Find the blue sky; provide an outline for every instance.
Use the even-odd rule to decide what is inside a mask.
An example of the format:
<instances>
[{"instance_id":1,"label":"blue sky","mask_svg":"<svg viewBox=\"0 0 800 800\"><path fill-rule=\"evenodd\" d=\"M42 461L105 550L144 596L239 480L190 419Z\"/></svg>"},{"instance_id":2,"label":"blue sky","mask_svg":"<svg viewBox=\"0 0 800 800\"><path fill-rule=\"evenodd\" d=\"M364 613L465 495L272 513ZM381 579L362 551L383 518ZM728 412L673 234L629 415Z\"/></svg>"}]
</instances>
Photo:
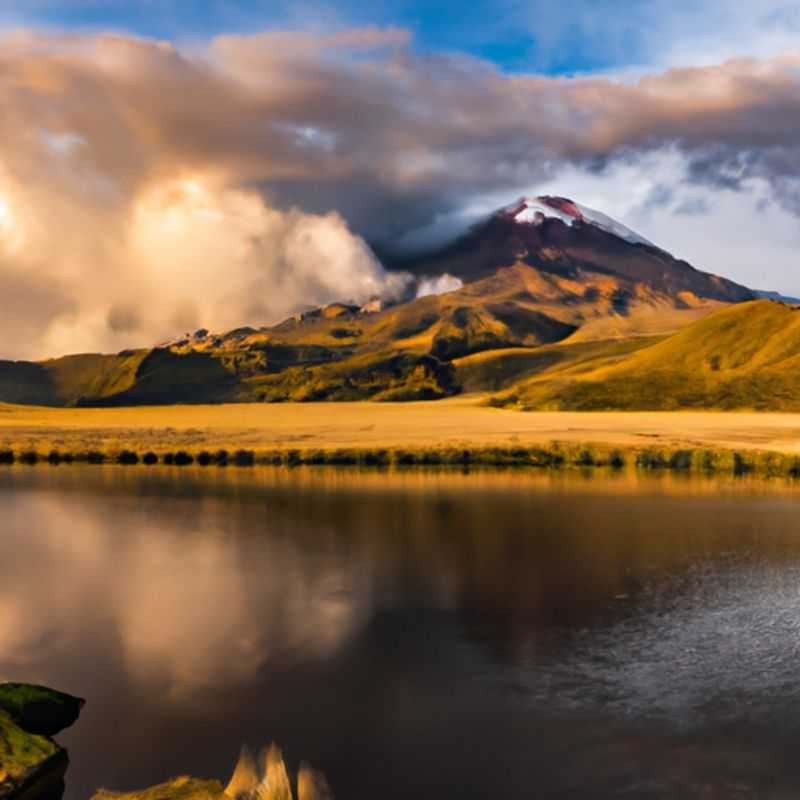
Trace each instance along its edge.
<instances>
[{"instance_id":1,"label":"blue sky","mask_svg":"<svg viewBox=\"0 0 800 800\"><path fill-rule=\"evenodd\" d=\"M506 72L530 72L554 75L639 72L676 65L708 64L739 56L766 56L800 46L800 0L762 0L754 5L735 0L495 0L281 0L26 0L0 0L0 27L28 27L63 30L120 31L179 42L194 39L207 39L221 33L245 33L273 29L330 30L365 25L406 27L413 32L416 48L424 52L460 52L492 61Z\"/></svg>"},{"instance_id":2,"label":"blue sky","mask_svg":"<svg viewBox=\"0 0 800 800\"><path fill-rule=\"evenodd\" d=\"M683 42L683 58L702 61L719 53L724 57L758 50L765 38L783 38L790 29L796 32L800 22L799 3L767 0L754 9L740 8L734 0L707 0L703 2L684 0L553 0L403 0L219 0L31 0L23 4L16 0L0 0L0 25L57 29L114 30L174 41L209 38L223 32L249 32L270 29L331 29L364 25L408 27L414 34L416 47L423 51L461 52L493 61L506 71L563 74L625 70L676 62Z\"/></svg>"}]
</instances>

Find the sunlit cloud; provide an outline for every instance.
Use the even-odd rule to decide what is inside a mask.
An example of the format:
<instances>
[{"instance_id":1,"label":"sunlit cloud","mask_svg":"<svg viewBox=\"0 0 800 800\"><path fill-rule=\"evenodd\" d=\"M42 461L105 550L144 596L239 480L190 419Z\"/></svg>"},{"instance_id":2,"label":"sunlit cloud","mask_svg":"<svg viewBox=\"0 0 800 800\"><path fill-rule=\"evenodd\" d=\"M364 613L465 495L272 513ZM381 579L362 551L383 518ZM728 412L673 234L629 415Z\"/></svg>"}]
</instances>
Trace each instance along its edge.
<instances>
[{"instance_id":1,"label":"sunlit cloud","mask_svg":"<svg viewBox=\"0 0 800 800\"><path fill-rule=\"evenodd\" d=\"M0 288L9 309L0 322L3 356L34 356L149 345L199 327L213 330L271 323L311 305L401 293L404 279L386 273L366 243L411 247L436 240L437 227L449 225L453 234L479 210L506 204L520 195L569 184L570 174L611 180L624 167L646 178L646 159L654 154L669 152L681 165L663 184L688 201L709 205L705 192L746 195L759 185L759 213L772 217L800 212L800 152L795 133L800 122L800 55L652 72L633 82L595 76L571 79L505 74L490 63L458 54L419 54L403 29L366 27L321 34L282 31L246 36L221 36L202 47L188 48L121 35L49 35L28 30L2 36L0 56L0 199ZM614 214L605 196L577 199ZM747 284L764 277L756 266L735 276ZM673 247L669 229L661 239L642 232L668 250ZM775 272L791 269L783 250Z\"/></svg>"}]
</instances>

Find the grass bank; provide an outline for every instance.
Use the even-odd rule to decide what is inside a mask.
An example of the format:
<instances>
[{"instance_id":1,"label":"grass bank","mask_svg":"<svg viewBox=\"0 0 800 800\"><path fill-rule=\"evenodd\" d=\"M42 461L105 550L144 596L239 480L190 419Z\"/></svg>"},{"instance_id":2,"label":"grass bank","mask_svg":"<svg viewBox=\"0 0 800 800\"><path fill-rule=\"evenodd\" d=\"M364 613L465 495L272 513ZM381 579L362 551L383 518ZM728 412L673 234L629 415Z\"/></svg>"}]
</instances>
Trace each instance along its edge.
<instances>
[{"instance_id":1,"label":"grass bank","mask_svg":"<svg viewBox=\"0 0 800 800\"><path fill-rule=\"evenodd\" d=\"M800 478L800 454L781 453L772 451L648 446L634 447L554 441L541 446L410 448L303 448L247 450L176 450L139 452L132 450L49 451L0 449L0 465L21 466L76 464L113 465L149 467L159 465L175 467L197 466L211 468L270 466L353 466L382 468L421 466L465 467L524 467L547 469L604 467L617 469L630 468L713 474Z\"/></svg>"},{"instance_id":2,"label":"grass bank","mask_svg":"<svg viewBox=\"0 0 800 800\"><path fill-rule=\"evenodd\" d=\"M480 394L433 402L372 404L361 403L136 407L105 409L58 409L0 404L0 464L88 463L97 464L200 466L302 465L307 464L382 466L444 465L560 467L565 466L639 466L645 469L793 475L800 455L800 414L693 412L524 412L486 407Z\"/></svg>"}]
</instances>

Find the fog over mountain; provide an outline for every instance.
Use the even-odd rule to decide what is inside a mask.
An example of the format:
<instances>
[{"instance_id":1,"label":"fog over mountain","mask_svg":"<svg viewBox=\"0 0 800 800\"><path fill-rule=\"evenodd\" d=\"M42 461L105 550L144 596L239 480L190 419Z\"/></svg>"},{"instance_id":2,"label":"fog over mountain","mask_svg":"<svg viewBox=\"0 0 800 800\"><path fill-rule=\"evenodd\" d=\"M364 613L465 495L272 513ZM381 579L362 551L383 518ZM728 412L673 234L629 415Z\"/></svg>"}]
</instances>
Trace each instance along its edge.
<instances>
[{"instance_id":1,"label":"fog over mountain","mask_svg":"<svg viewBox=\"0 0 800 800\"><path fill-rule=\"evenodd\" d=\"M302 307L402 291L404 278L387 274L367 246L395 247L418 231L449 223L453 230L503 201L557 187L561 177L594 185L606 179L609 198L619 197L621 174L633 172L624 211L566 187L561 191L617 217L696 265L761 288L795 291L791 220L800 208L797 131L800 114L799 54L729 61L719 65L670 69L629 82L601 76L568 78L504 73L491 63L461 54L420 52L405 29L364 27L324 34L279 31L247 36L223 36L182 47L132 36L18 31L1 35L0 45L0 291L8 301L0 327L4 356L32 357L84 350L106 350L151 343L189 328L271 323ZM678 230L687 219L713 215L715 198L747 198L754 241L763 241L760 262L705 263L676 248L664 231L665 212ZM661 208L660 223L649 230L647 214ZM702 237L696 233L682 245L690 251ZM662 168L671 158L679 169Z\"/></svg>"}]
</instances>

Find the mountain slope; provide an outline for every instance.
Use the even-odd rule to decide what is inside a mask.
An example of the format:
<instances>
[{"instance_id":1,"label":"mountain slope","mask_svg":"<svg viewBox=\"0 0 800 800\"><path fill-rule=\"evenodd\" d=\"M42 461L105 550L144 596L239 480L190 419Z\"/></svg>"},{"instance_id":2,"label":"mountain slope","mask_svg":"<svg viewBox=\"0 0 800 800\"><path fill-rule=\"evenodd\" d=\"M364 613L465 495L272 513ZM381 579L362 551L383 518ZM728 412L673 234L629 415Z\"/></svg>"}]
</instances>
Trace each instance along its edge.
<instances>
[{"instance_id":1,"label":"mountain slope","mask_svg":"<svg viewBox=\"0 0 800 800\"><path fill-rule=\"evenodd\" d=\"M406 265L421 278L451 273L464 281L462 287L442 294L423 296L383 308L378 301L363 308L340 302L299 315L271 327L238 329L215 335L202 330L156 348L126 351L116 355L79 355L39 362L0 362L0 402L69 406L327 400L402 400L435 399L463 391L501 390L514 381L538 376L547 365L575 374L613 363L644 346L643 337L664 337L733 303L752 300L753 292L733 282L696 270L609 217L563 198L529 198L503 209L443 251Z\"/></svg>"},{"instance_id":2,"label":"mountain slope","mask_svg":"<svg viewBox=\"0 0 800 800\"><path fill-rule=\"evenodd\" d=\"M759 300L726 308L685 328L667 339L632 354L617 364L596 368L574 376L546 369L518 383L494 401L500 404L520 406L527 409L570 410L663 410L692 408L800 411L800 309L770 300Z\"/></svg>"},{"instance_id":3,"label":"mountain slope","mask_svg":"<svg viewBox=\"0 0 800 800\"><path fill-rule=\"evenodd\" d=\"M697 270L685 261L679 260L608 217L564 198L526 198L497 212L456 241L435 253L395 262L395 266L419 275L436 275L447 273L468 281L484 277L501 267L523 263L548 273L575 278L586 272L618 277L645 284L654 290L676 295L686 291L699 297L726 302L739 302L755 299L752 291L729 280Z\"/></svg>"}]
</instances>

